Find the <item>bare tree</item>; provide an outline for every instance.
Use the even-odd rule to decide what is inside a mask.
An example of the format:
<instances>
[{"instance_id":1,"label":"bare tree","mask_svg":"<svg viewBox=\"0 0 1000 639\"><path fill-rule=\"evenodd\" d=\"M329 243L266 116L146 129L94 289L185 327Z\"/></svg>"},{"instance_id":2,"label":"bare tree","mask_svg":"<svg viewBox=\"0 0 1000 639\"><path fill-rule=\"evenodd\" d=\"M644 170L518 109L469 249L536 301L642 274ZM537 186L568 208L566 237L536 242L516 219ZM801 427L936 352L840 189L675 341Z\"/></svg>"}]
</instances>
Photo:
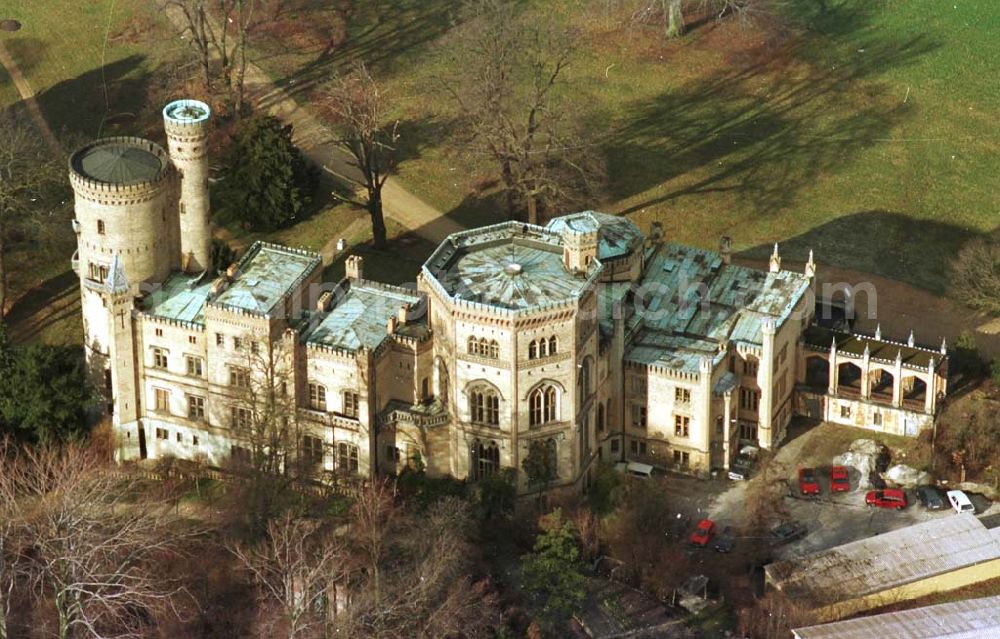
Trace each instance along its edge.
<instances>
[{"instance_id":1,"label":"bare tree","mask_svg":"<svg viewBox=\"0 0 1000 639\"><path fill-rule=\"evenodd\" d=\"M952 295L962 303L974 309L988 312L992 314L1000 314L1000 243L993 239L976 239L964 246L951 266L950 278Z\"/></svg>"},{"instance_id":2,"label":"bare tree","mask_svg":"<svg viewBox=\"0 0 1000 639\"><path fill-rule=\"evenodd\" d=\"M0 110L0 321L4 318L9 295L7 262L8 238L12 226L33 218L47 196L64 178L58 162L50 154L42 138L22 110L12 107Z\"/></svg>"},{"instance_id":3,"label":"bare tree","mask_svg":"<svg viewBox=\"0 0 1000 639\"><path fill-rule=\"evenodd\" d=\"M207 90L211 91L215 85L216 74L222 82L228 102L237 116L243 115L245 108L245 75L247 63L247 49L254 19L256 0L160 0L164 9L177 15L181 24L181 35L189 40L197 55ZM215 71L214 61L218 61L218 72Z\"/></svg>"},{"instance_id":4,"label":"bare tree","mask_svg":"<svg viewBox=\"0 0 1000 639\"><path fill-rule=\"evenodd\" d=\"M337 629L359 639L390 637L414 637L430 639L435 637L462 636L471 639L491 637L499 623L499 609L495 595L485 582L473 582L470 576L470 559L473 555L473 549L463 534L472 527L467 504L456 498L446 498L431 505L426 513L408 513L393 504L391 487L387 484L375 484L359 497L354 513L354 534L368 571Z\"/></svg>"},{"instance_id":5,"label":"bare tree","mask_svg":"<svg viewBox=\"0 0 1000 639\"><path fill-rule=\"evenodd\" d=\"M339 145L348 151L352 159L351 164L360 171L366 193L364 202L342 197L346 201L367 210L371 218L374 248L383 248L386 243L386 230L383 213L382 192L383 186L396 165L395 145L398 139L397 122L390 125L387 116L388 104L385 93L363 63L358 63L350 74L334 80L326 89L323 106L341 124L343 136L338 140Z\"/></svg>"},{"instance_id":6,"label":"bare tree","mask_svg":"<svg viewBox=\"0 0 1000 639\"><path fill-rule=\"evenodd\" d=\"M643 0L642 4L632 15L632 22L647 22L658 17L662 18L665 36L669 39L681 36L684 32L684 20L682 4L682 0Z\"/></svg>"},{"instance_id":7,"label":"bare tree","mask_svg":"<svg viewBox=\"0 0 1000 639\"><path fill-rule=\"evenodd\" d=\"M11 599L14 589L19 562L18 546L20 542L20 529L16 520L18 492L16 474L10 466L12 452L9 439L5 438L0 443L0 639L8 639L8 621L11 610Z\"/></svg>"},{"instance_id":8,"label":"bare tree","mask_svg":"<svg viewBox=\"0 0 1000 639\"><path fill-rule=\"evenodd\" d=\"M508 215L513 219L523 210L529 222L538 223L546 212L589 193L595 177L601 173L600 161L578 126L560 106L557 95L564 80L564 72L574 56L576 39L572 33L560 30L536 16L529 20L520 15L516 4L500 0L473 0L470 4L471 16L459 30L459 42L452 48L463 56L457 63L462 75L445 84L458 103L477 150L488 155L497 163L507 200Z\"/></svg>"},{"instance_id":9,"label":"bare tree","mask_svg":"<svg viewBox=\"0 0 1000 639\"><path fill-rule=\"evenodd\" d=\"M263 531L267 521L282 511L281 502L300 473L296 465L301 434L295 401L294 374L291 349L295 346L284 340L274 340L269 337L248 333L240 338L240 355L243 365L231 368L231 380L235 389L231 411L231 426L234 438L242 443L231 460L236 470L245 474L241 507L253 528Z\"/></svg>"},{"instance_id":10,"label":"bare tree","mask_svg":"<svg viewBox=\"0 0 1000 639\"><path fill-rule=\"evenodd\" d=\"M11 518L30 545L19 559L39 601L53 600L60 639L124 637L138 637L160 615L174 610L174 602L183 591L177 584L161 577L159 565L180 554L184 541L199 533L193 528L179 526L165 501L144 499L136 480L114 474L98 457L80 445L68 445L61 448L24 448L4 458L5 500Z\"/></svg>"},{"instance_id":11,"label":"bare tree","mask_svg":"<svg viewBox=\"0 0 1000 639\"><path fill-rule=\"evenodd\" d=\"M350 567L346 543L329 534L318 520L299 518L287 513L268 523L266 536L258 545L249 547L235 545L229 549L252 575L261 595L263 606L275 605L279 611L279 629L270 623L260 631L262 636L277 636L276 632L289 639L323 636L324 627L335 614L337 588L343 586L350 572Z\"/></svg>"}]
</instances>

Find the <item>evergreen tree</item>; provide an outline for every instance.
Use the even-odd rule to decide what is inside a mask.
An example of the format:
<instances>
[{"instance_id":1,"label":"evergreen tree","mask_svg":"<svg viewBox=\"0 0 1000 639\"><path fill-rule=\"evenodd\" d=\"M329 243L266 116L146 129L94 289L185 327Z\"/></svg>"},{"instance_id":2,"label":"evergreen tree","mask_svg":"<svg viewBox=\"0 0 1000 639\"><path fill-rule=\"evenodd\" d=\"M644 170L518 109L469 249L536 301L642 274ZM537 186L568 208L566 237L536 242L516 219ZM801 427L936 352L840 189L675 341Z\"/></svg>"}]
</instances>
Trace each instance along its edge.
<instances>
[{"instance_id":1,"label":"evergreen tree","mask_svg":"<svg viewBox=\"0 0 1000 639\"><path fill-rule=\"evenodd\" d=\"M292 224L311 201L318 182L318 175L292 141L292 126L283 124L274 116L256 116L243 123L233 138L233 145L217 193L219 200L218 209L225 219L237 221L253 231L270 231Z\"/></svg>"},{"instance_id":2,"label":"evergreen tree","mask_svg":"<svg viewBox=\"0 0 1000 639\"><path fill-rule=\"evenodd\" d=\"M13 349L0 323L0 431L21 441L47 443L77 439L83 436L87 429L86 410L92 398L83 361L75 349L42 345L34 345L20 349Z\"/></svg>"},{"instance_id":3,"label":"evergreen tree","mask_svg":"<svg viewBox=\"0 0 1000 639\"><path fill-rule=\"evenodd\" d=\"M540 623L548 635L562 636L561 630L572 614L580 609L586 596L586 582L579 565L580 552L576 531L571 521L563 521L560 509L556 509L541 521L543 532L536 539L532 553L522 557L522 563L525 589L534 596Z\"/></svg>"}]
</instances>

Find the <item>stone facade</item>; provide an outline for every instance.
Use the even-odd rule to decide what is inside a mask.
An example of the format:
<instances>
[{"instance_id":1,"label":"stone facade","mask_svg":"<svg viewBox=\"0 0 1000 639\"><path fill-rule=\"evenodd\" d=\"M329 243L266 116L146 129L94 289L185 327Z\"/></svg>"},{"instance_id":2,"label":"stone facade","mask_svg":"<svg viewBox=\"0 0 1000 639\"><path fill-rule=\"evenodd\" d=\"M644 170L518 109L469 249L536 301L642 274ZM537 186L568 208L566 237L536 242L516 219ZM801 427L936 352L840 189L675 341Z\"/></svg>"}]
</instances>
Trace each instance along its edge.
<instances>
[{"instance_id":1,"label":"stone facade","mask_svg":"<svg viewBox=\"0 0 1000 639\"><path fill-rule=\"evenodd\" d=\"M310 470L366 476L420 466L430 473L474 480L513 467L521 494L543 487L583 488L597 463L634 460L701 475L727 467L743 444L778 447L793 414L810 413L819 400L821 418L843 421L840 402L877 404L885 388L846 396L848 384L816 390L809 372L819 356L831 371L853 357L866 379L895 366L927 381L935 398L943 390L944 360L910 344L888 363L883 349L855 357L857 336L841 335L838 352L816 352L813 321L815 265L810 257L805 274L782 270L777 247L766 272L732 264L728 237L715 252L666 243L656 225L646 236L628 219L589 211L557 218L544 227L509 222L452 235L427 259L413 290L366 280L361 257L348 256L343 281L323 283L318 254L257 242L238 263L216 276L208 269L207 106L180 100L164 110L170 152L142 139L98 140L77 152L71 162L88 353L104 361L122 459L174 456L220 465L251 452L253 427L270 419L294 422L295 459ZM919 406L901 385L880 424L894 433L912 414L932 422L937 400ZM859 417L849 423L871 427L875 418Z\"/></svg>"}]
</instances>

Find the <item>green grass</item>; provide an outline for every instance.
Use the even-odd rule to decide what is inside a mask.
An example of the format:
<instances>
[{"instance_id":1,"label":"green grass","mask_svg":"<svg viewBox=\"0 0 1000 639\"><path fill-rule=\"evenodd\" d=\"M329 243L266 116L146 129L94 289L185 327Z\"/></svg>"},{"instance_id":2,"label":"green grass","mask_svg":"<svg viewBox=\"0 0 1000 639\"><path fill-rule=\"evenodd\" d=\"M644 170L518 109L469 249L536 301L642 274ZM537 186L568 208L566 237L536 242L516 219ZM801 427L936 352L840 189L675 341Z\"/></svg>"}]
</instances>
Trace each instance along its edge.
<instances>
[{"instance_id":1,"label":"green grass","mask_svg":"<svg viewBox=\"0 0 1000 639\"><path fill-rule=\"evenodd\" d=\"M4 3L2 14L21 21L22 27L18 32L0 35L34 90L45 117L64 144L100 135L143 133L148 125L157 121L161 105L151 103L149 98L156 96L164 84L164 77L183 73L187 46L175 36L165 18L155 10L154 3L143 0L90 0L83 2L68 0L13 0ZM9 100L12 96L0 92L0 98ZM106 118L119 123L110 125Z\"/></svg>"},{"instance_id":2,"label":"green grass","mask_svg":"<svg viewBox=\"0 0 1000 639\"><path fill-rule=\"evenodd\" d=\"M996 188L1000 87L993 78L1000 56L995 40L1000 30L1000 5L990 0L970 0L958 4L893 0L828 0L828 13L819 15L816 3L787 3L781 30L741 30L734 24L703 23L678 42L664 42L657 27L630 26L595 2L584 11L574 0L529 0L525 11L548 14L580 31L578 56L567 70L566 104L585 121L608 166L608 186L599 207L631 216L641 226L660 220L669 239L709 247L725 232L747 256L762 256L774 240L782 243L785 260L802 260L813 247L820 262L888 276L940 293L944 291L946 266L957 249L970 238L997 230L999 201ZM402 0L377 17L368 4L350 14L344 31L310 32L314 47L297 50L261 42L259 60L271 73L304 95L354 58L365 59L383 79L401 124L402 179L415 193L460 220L477 223L498 218L498 203L489 185L496 172L484 157L464 152L468 145L452 125L456 108L439 80L454 76L462 58L448 55L455 4L439 0ZM288 22L310 14L308 7L330 4L301 0Z\"/></svg>"}]
</instances>

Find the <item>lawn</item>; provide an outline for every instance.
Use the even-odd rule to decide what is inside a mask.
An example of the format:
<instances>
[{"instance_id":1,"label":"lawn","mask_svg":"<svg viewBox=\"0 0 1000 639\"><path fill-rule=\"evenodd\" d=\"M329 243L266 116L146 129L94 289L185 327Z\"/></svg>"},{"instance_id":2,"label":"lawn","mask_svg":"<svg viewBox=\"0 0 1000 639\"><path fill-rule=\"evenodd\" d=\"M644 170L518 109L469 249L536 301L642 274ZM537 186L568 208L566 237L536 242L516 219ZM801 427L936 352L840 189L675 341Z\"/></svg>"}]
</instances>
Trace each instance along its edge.
<instances>
[{"instance_id":1,"label":"lawn","mask_svg":"<svg viewBox=\"0 0 1000 639\"><path fill-rule=\"evenodd\" d=\"M949 3L854 0L829 0L826 14L818 13L818 3L788 3L776 26L749 30L692 16L695 26L681 41L665 42L656 26L628 24L623 3L590 2L585 10L574 0L525 1L525 11L548 14L580 31L578 56L567 70L566 104L583 119L609 166L604 198L593 205L632 217L641 226L661 220L669 239L709 247L725 232L747 256L762 256L774 241L782 242L785 259L802 260L813 247L819 261L896 278L941 294L946 286L946 265L956 250L970 238L998 229L1000 192L996 184L1000 86L993 79L1000 57L995 41L1000 25L1000 5L990 0ZM400 122L403 180L416 194L462 221L478 223L499 217L491 167L484 157L471 153L454 122L455 106L441 82L455 76L462 57L452 55L450 30L461 18L445 0L401 0L376 15L377 2L339 11L315 0L298 0L294 8L275 18L258 44L257 59L271 74L304 96L353 59L366 59L386 84Z\"/></svg>"}]
</instances>

